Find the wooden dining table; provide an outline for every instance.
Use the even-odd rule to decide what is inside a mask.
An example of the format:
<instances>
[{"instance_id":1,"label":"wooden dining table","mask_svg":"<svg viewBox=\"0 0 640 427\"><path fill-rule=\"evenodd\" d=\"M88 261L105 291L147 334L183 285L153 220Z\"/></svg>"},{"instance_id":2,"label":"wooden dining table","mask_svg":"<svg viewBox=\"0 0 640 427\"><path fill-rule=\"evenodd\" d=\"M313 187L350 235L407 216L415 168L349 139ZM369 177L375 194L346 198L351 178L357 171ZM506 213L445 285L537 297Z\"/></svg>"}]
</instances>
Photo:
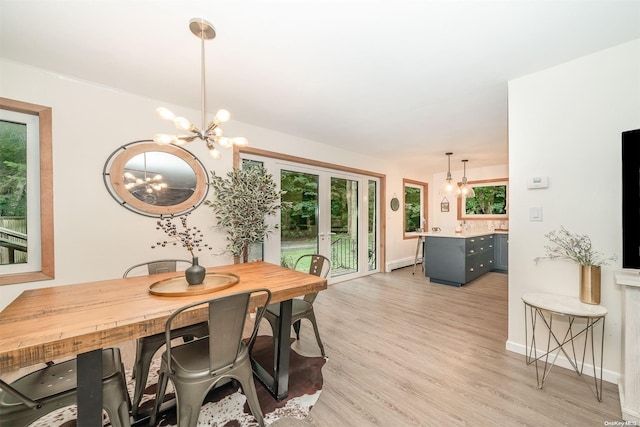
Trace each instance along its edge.
<instances>
[{"instance_id":1,"label":"wooden dining table","mask_svg":"<svg viewBox=\"0 0 640 427\"><path fill-rule=\"evenodd\" d=\"M280 322L277 326L281 337L289 337L291 324L291 300L296 297L326 289L326 279L264 262L254 262L207 268L207 273L226 273L238 276L239 281L232 286L211 293L179 296L158 296L149 291L150 285L182 274L176 272L50 287L25 291L0 313L0 374L14 371L41 363L71 356L77 356L78 396L78 425L93 427L102 424L102 373L102 349L114 345L138 338L164 332L166 319L177 309L192 302L252 289L267 288L272 292L271 303L281 302ZM273 370L253 363L256 376L279 401L287 396L290 347L290 339L282 339L275 343ZM207 320L206 308L202 308L185 317L176 327ZM250 301L253 309L265 302L258 299Z\"/></svg>"}]
</instances>

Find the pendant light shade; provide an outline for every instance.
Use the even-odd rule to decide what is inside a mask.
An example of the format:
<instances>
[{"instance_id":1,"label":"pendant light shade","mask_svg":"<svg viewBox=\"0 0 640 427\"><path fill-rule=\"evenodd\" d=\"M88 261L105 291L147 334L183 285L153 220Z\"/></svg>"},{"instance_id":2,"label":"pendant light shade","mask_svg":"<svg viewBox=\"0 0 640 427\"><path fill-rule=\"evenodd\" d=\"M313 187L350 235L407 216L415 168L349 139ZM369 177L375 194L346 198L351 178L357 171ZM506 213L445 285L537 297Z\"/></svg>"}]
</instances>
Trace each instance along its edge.
<instances>
[{"instance_id":1,"label":"pendant light shade","mask_svg":"<svg viewBox=\"0 0 640 427\"><path fill-rule=\"evenodd\" d=\"M459 197L464 197L471 198L475 197L475 193L472 187L467 183L466 170L466 163L469 161L465 159L466 160L462 160L463 164L463 176L461 184L458 188L457 195Z\"/></svg>"},{"instance_id":2,"label":"pendant light shade","mask_svg":"<svg viewBox=\"0 0 640 427\"><path fill-rule=\"evenodd\" d=\"M450 158L453 153L452 152L448 152L444 154L446 154L448 158L448 168L446 178L442 184L440 188L439 194L443 196L452 196L456 194L457 189L457 185L453 181L451 176L450 167Z\"/></svg>"}]
</instances>

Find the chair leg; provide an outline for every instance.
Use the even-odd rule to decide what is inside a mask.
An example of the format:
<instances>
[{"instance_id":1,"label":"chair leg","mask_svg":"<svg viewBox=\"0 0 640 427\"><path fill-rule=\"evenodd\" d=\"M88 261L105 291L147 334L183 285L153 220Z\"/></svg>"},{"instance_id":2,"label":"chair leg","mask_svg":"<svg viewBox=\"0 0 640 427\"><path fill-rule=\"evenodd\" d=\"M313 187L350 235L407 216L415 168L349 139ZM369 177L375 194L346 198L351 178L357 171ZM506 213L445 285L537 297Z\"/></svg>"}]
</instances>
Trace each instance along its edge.
<instances>
[{"instance_id":1,"label":"chair leg","mask_svg":"<svg viewBox=\"0 0 640 427\"><path fill-rule=\"evenodd\" d=\"M107 381L103 387L103 405L109 416L112 427L130 427L131 423L129 414L130 406L129 395L122 391L126 390L126 379L124 373L124 367L121 365L121 374L117 378L113 378Z\"/></svg>"},{"instance_id":2,"label":"chair leg","mask_svg":"<svg viewBox=\"0 0 640 427\"><path fill-rule=\"evenodd\" d=\"M176 395L176 406L178 426L183 427L197 427L198 418L202 405L204 399L208 391L216 386L207 381L198 383L182 383L179 381L173 381Z\"/></svg>"},{"instance_id":3,"label":"chair leg","mask_svg":"<svg viewBox=\"0 0 640 427\"><path fill-rule=\"evenodd\" d=\"M165 345L165 338L163 333L137 340L136 345L136 361L133 367L132 379L135 379L135 387L132 402L132 415L135 417L138 413L138 408L142 399L148 378L150 366L154 356L159 349ZM181 328L171 333L176 332L176 338L181 336L184 342L192 341L196 337L202 337L208 335L208 326L206 322L191 327ZM188 332L183 330L188 328Z\"/></svg>"},{"instance_id":4,"label":"chair leg","mask_svg":"<svg viewBox=\"0 0 640 427\"><path fill-rule=\"evenodd\" d=\"M297 321L293 323L293 327L296 334L296 339L299 340L300 340L300 334L301 320L297 320Z\"/></svg>"},{"instance_id":5,"label":"chair leg","mask_svg":"<svg viewBox=\"0 0 640 427\"><path fill-rule=\"evenodd\" d=\"M319 347L321 351L322 356L325 357L325 352L324 347L321 340L315 316L313 312L311 312L307 317L311 322L313 326L316 339Z\"/></svg>"},{"instance_id":6,"label":"chair leg","mask_svg":"<svg viewBox=\"0 0 640 427\"><path fill-rule=\"evenodd\" d=\"M164 399L165 394L168 381L168 376L166 373L164 363L159 375L157 386L156 396L152 412L150 416L149 425L154 427L156 424L157 416L160 410L161 405Z\"/></svg>"},{"instance_id":7,"label":"chair leg","mask_svg":"<svg viewBox=\"0 0 640 427\"><path fill-rule=\"evenodd\" d=\"M139 404L141 402L146 385L153 356L163 344L162 342L157 346L149 346L148 343L142 344L139 341L136 345L136 359L133 370L135 374L135 385L132 403L132 416L137 416Z\"/></svg>"},{"instance_id":8,"label":"chair leg","mask_svg":"<svg viewBox=\"0 0 640 427\"><path fill-rule=\"evenodd\" d=\"M260 427L264 427L264 416L259 403L253 377L253 373L250 364L247 360L246 366L241 369L238 376L236 378L240 383L252 414L258 423Z\"/></svg>"},{"instance_id":9,"label":"chair leg","mask_svg":"<svg viewBox=\"0 0 640 427\"><path fill-rule=\"evenodd\" d=\"M128 405L126 401L120 401L122 402L112 404L108 403L104 403L104 407L108 414L110 422L112 427L129 427L131 424L129 413L129 409Z\"/></svg>"},{"instance_id":10,"label":"chair leg","mask_svg":"<svg viewBox=\"0 0 640 427\"><path fill-rule=\"evenodd\" d=\"M270 325L272 330L273 341L273 345L274 353L278 347L279 340L280 338L278 329L276 323L275 324L276 321L269 318L264 317L263 319L267 319Z\"/></svg>"}]
</instances>

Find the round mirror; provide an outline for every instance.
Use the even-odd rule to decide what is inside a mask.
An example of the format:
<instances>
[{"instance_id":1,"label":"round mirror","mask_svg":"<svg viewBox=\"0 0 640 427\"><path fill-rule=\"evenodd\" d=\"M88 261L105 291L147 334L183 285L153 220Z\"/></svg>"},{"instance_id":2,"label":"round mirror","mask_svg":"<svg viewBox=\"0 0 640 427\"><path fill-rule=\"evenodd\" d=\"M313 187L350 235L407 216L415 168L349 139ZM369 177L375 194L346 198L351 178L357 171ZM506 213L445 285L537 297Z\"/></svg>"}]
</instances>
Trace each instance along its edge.
<instances>
[{"instance_id":1,"label":"round mirror","mask_svg":"<svg viewBox=\"0 0 640 427\"><path fill-rule=\"evenodd\" d=\"M400 205L399 202L398 198L394 196L391 200L390 205L390 206L393 211L397 211L398 210Z\"/></svg>"},{"instance_id":2,"label":"round mirror","mask_svg":"<svg viewBox=\"0 0 640 427\"><path fill-rule=\"evenodd\" d=\"M192 154L183 148L172 145L160 145L148 140L131 142L120 147L108 158L103 170L103 178L108 191L117 202L126 208L142 215L158 217L184 214L194 209L203 202L207 194L209 186L208 176L202 163Z\"/></svg>"}]
</instances>

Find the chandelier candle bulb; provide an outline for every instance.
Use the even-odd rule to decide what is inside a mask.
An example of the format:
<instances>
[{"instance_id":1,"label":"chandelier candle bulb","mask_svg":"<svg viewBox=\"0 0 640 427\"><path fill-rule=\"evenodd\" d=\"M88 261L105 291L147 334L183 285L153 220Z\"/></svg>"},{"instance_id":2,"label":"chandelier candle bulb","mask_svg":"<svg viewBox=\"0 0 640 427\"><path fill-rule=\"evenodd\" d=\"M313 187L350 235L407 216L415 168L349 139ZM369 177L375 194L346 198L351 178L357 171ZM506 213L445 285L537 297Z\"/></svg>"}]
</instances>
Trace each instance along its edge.
<instances>
[{"instance_id":1,"label":"chandelier candle bulb","mask_svg":"<svg viewBox=\"0 0 640 427\"><path fill-rule=\"evenodd\" d=\"M243 147L248 146L248 142L247 138L241 137L236 137L234 138L233 139L233 144L238 146Z\"/></svg>"},{"instance_id":2,"label":"chandelier candle bulb","mask_svg":"<svg viewBox=\"0 0 640 427\"><path fill-rule=\"evenodd\" d=\"M173 135L165 134L158 134L154 135L154 142L155 142L160 145L168 145L174 142L174 138L177 142L177 138Z\"/></svg>"},{"instance_id":3,"label":"chandelier candle bulb","mask_svg":"<svg viewBox=\"0 0 640 427\"><path fill-rule=\"evenodd\" d=\"M182 130L189 131L193 130L194 126L189 120L183 117L176 117L174 120L174 124L177 128Z\"/></svg>"},{"instance_id":4,"label":"chandelier candle bulb","mask_svg":"<svg viewBox=\"0 0 640 427\"><path fill-rule=\"evenodd\" d=\"M233 144L232 140L226 137L219 137L221 138L217 138L216 141L221 147L225 148L229 148L233 146Z\"/></svg>"},{"instance_id":5,"label":"chandelier candle bulb","mask_svg":"<svg viewBox=\"0 0 640 427\"><path fill-rule=\"evenodd\" d=\"M224 109L220 109L216 114L214 119L214 123L218 124L227 122L230 118L230 112Z\"/></svg>"},{"instance_id":6,"label":"chandelier candle bulb","mask_svg":"<svg viewBox=\"0 0 640 427\"><path fill-rule=\"evenodd\" d=\"M213 159L218 160L221 158L221 154L220 151L214 148L213 148L208 151Z\"/></svg>"},{"instance_id":7,"label":"chandelier candle bulb","mask_svg":"<svg viewBox=\"0 0 640 427\"><path fill-rule=\"evenodd\" d=\"M161 118L167 120L173 121L176 117L174 113L173 113L168 109L164 107L160 107L156 109L156 111L157 115Z\"/></svg>"}]
</instances>

